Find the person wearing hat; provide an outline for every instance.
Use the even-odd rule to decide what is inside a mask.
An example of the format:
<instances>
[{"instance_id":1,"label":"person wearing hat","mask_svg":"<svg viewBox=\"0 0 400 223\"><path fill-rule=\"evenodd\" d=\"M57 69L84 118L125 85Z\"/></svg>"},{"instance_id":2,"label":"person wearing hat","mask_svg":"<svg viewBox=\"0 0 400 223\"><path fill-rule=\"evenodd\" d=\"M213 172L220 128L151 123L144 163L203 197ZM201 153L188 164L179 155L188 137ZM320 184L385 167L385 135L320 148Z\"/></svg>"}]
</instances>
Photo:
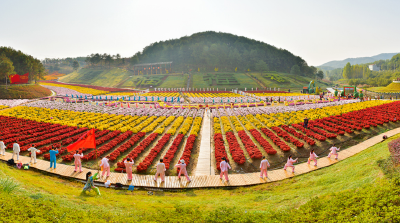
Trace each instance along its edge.
<instances>
[{"instance_id":1,"label":"person wearing hat","mask_svg":"<svg viewBox=\"0 0 400 223\"><path fill-rule=\"evenodd\" d=\"M37 163L36 158L36 154L38 150L38 149L35 148L33 143L30 148L27 150L31 152L31 158L30 162L31 164L33 159L34 160L34 164L35 164Z\"/></svg>"},{"instance_id":2,"label":"person wearing hat","mask_svg":"<svg viewBox=\"0 0 400 223\"><path fill-rule=\"evenodd\" d=\"M160 159L160 163L158 164L157 165L157 169L156 167L157 171L154 179L154 181L157 181L158 175L160 175L162 181L160 182L164 182L166 168L165 170L165 164L163 163L163 159Z\"/></svg>"},{"instance_id":3,"label":"person wearing hat","mask_svg":"<svg viewBox=\"0 0 400 223\"><path fill-rule=\"evenodd\" d=\"M0 139L0 155L3 155L4 157L5 153L5 149L6 147L2 139Z\"/></svg>"},{"instance_id":4,"label":"person wearing hat","mask_svg":"<svg viewBox=\"0 0 400 223\"><path fill-rule=\"evenodd\" d=\"M185 161L184 159L183 159L179 161L181 162L174 166L178 168L179 168L178 179L180 179L181 174L184 174L188 182L192 182L191 181L187 173Z\"/></svg>"},{"instance_id":5,"label":"person wearing hat","mask_svg":"<svg viewBox=\"0 0 400 223\"><path fill-rule=\"evenodd\" d=\"M132 179L132 167L134 163L134 160L132 160L129 158L127 158L124 162L126 169L126 170L128 181L131 181Z\"/></svg>"},{"instance_id":6,"label":"person wearing hat","mask_svg":"<svg viewBox=\"0 0 400 223\"><path fill-rule=\"evenodd\" d=\"M13 154L12 159L14 159L14 155L18 156L17 157L17 162L19 159L19 157L20 147L18 143L18 139L13 145Z\"/></svg>"}]
</instances>

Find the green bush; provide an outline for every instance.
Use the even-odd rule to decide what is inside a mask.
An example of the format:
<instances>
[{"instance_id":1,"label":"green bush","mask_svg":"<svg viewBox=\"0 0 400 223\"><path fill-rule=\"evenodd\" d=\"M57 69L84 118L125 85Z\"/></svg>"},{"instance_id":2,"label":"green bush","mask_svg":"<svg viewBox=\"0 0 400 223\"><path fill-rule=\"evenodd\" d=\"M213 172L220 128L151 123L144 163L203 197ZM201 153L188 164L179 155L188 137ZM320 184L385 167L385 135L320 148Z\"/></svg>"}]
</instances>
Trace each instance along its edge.
<instances>
[{"instance_id":1,"label":"green bush","mask_svg":"<svg viewBox=\"0 0 400 223\"><path fill-rule=\"evenodd\" d=\"M7 177L8 178L1 178L0 181L0 190L5 193L9 194L14 192L18 190L19 184L12 179Z\"/></svg>"}]
</instances>

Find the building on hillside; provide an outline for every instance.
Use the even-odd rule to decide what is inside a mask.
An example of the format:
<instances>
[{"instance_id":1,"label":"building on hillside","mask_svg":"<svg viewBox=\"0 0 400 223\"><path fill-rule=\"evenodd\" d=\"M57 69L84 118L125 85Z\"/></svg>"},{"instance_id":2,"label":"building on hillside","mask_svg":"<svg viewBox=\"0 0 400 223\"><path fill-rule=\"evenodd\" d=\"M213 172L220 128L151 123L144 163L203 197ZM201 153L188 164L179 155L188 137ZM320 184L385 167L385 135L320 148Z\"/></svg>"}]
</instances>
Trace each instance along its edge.
<instances>
[{"instance_id":1,"label":"building on hillside","mask_svg":"<svg viewBox=\"0 0 400 223\"><path fill-rule=\"evenodd\" d=\"M375 64L371 64L370 66L369 64L369 69L372 71L380 71L380 67L379 67Z\"/></svg>"}]
</instances>

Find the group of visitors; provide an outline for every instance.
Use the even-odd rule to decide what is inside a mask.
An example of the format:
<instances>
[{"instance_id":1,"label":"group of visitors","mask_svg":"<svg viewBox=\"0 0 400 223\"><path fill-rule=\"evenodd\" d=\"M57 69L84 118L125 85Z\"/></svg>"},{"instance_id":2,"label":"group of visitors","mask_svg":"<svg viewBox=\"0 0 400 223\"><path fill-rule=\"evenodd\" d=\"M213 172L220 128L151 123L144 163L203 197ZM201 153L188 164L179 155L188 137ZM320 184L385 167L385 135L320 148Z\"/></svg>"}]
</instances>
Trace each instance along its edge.
<instances>
[{"instance_id":1,"label":"group of visitors","mask_svg":"<svg viewBox=\"0 0 400 223\"><path fill-rule=\"evenodd\" d=\"M82 191L90 191L92 188L100 196L100 192L98 188L94 187L94 180L98 178L98 173L94 174L94 175L90 171L86 175L86 183ZM228 183L229 181L228 172L231 167L227 161L226 157L223 157L220 163L220 179L223 180L223 176ZM109 157L106 156L101 157L100 166L102 173L102 178L110 176L110 170ZM161 182L165 182L165 175L166 169L162 158L157 165L154 180L156 182L160 175ZM178 178L179 180L182 174L185 176L188 182L192 182L188 175L186 168L185 160L183 158L175 167L179 169ZM79 171L81 174L82 170L81 160L83 157L83 153L78 149L74 155L75 172ZM268 177L267 170L270 164L264 155L260 165L260 178ZM134 161L128 157L124 162L126 170L128 182L132 180L132 172ZM56 169L56 155L60 152L53 145L50 151L50 168ZM288 167L292 168L293 174L295 170L294 162L295 164L299 158L293 159L290 154L284 167L285 172ZM36 154L39 150L35 148L35 144L31 144L31 146L28 150L31 154L31 158L30 163L37 163ZM16 156L18 162L19 158L20 147L17 140L13 145L13 153L12 160ZM314 166L317 166L317 156L314 151L314 149L311 149L307 164L309 164L314 160ZM338 159L338 151L341 150L334 145L330 148L329 159L332 155L336 155L335 159ZM0 155L4 156L6 147L2 139L0 139ZM307 128L308 122L307 116L304 120L304 127Z\"/></svg>"}]
</instances>

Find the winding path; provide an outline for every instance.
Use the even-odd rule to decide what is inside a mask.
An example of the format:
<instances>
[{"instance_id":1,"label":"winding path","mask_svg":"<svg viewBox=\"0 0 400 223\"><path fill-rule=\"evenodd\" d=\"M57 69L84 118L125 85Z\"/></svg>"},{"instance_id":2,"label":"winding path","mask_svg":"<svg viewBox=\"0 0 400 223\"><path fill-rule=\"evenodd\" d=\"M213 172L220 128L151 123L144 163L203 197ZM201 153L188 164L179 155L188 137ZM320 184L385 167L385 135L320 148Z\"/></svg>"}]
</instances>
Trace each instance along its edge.
<instances>
[{"instance_id":1,"label":"winding path","mask_svg":"<svg viewBox=\"0 0 400 223\"><path fill-rule=\"evenodd\" d=\"M111 173L110 177L106 179L100 179L95 182L99 183L103 183L107 180L110 180L112 184L121 183L125 185L132 185L140 187L151 188L177 189L188 188L199 188L254 185L278 181L282 180L313 171L317 169L332 165L356 154L382 141L382 136L386 135L390 137L400 133L400 128L397 128L369 139L361 143L339 152L339 159L337 160L324 157L318 159L318 167L314 167L312 162L310 166L306 163L303 163L296 165L296 171L293 175L290 168L286 171L279 169L273 170L268 172L268 179L261 179L259 176L259 172L243 174L232 174L229 176L230 182L221 181L218 175L198 175L196 170L196 176L191 176L192 182L187 182L183 176L180 181L176 176L166 176L165 182L161 183L159 179L156 183L153 175L142 175L134 174L131 182L127 181L127 177L126 174L120 173ZM31 165L31 168L37 169L37 170L64 177L84 181L85 179L85 175L87 171L97 172L97 170L91 170L83 167L83 173L74 173L74 166L62 164L57 164L57 168L55 170L49 168L49 161L42 160L38 160L36 164ZM12 157L12 153L6 152L6 156L0 156L1 160L6 161ZM24 156L20 156L20 161L23 163L28 163L31 158ZM207 129L207 121L204 124L204 129ZM201 149L199 153L203 153ZM206 154L205 149L203 154Z\"/></svg>"}]
</instances>

